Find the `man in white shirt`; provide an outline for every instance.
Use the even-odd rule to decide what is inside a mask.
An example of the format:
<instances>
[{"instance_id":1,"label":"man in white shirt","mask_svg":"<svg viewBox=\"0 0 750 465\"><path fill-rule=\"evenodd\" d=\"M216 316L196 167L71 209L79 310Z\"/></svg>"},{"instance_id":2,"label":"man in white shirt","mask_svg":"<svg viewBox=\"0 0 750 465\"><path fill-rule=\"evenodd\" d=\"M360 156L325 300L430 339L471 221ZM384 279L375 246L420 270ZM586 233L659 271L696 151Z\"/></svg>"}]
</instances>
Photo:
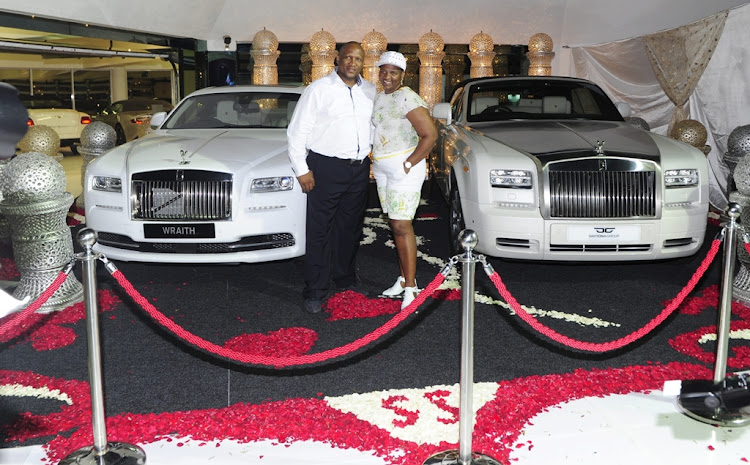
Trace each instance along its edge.
<instances>
[{"instance_id":1,"label":"man in white shirt","mask_svg":"<svg viewBox=\"0 0 750 465\"><path fill-rule=\"evenodd\" d=\"M371 139L371 117L376 86L360 77L364 64L364 51L359 43L349 42L340 48L336 61L337 66L334 72L313 82L301 96L287 130L289 157L303 191L307 193L306 251L304 273L303 308L310 313L320 312L332 279L337 288L346 289L359 285L356 273L356 255L362 231L369 182Z\"/></svg>"}]
</instances>

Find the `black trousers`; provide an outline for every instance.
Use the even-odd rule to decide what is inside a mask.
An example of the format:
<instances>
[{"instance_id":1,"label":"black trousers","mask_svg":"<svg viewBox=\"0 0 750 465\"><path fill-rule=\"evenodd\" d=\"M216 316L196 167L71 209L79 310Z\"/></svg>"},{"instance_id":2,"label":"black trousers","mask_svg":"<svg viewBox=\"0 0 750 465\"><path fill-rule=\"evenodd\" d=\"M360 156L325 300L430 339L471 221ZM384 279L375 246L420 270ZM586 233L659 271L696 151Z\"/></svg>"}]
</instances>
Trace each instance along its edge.
<instances>
[{"instance_id":1,"label":"black trousers","mask_svg":"<svg viewBox=\"0 0 750 465\"><path fill-rule=\"evenodd\" d=\"M369 157L360 163L322 155L310 151L306 160L315 180L315 186L307 195L306 240L306 250L304 271L305 283L303 299L323 299L326 295L332 279L337 287L342 288L356 283L356 255L361 238L367 197L370 167Z\"/></svg>"}]
</instances>

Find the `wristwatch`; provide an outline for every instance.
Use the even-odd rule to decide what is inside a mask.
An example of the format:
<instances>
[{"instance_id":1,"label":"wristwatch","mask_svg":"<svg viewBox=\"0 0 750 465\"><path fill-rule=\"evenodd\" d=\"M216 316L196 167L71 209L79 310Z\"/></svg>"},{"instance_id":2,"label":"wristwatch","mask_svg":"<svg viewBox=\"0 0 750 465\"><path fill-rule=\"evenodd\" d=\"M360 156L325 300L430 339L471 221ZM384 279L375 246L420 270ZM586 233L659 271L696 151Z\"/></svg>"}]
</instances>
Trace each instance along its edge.
<instances>
[{"instance_id":1,"label":"wristwatch","mask_svg":"<svg viewBox=\"0 0 750 465\"><path fill-rule=\"evenodd\" d=\"M405 161L403 164L403 166L407 169L411 169L412 167L412 163L408 161Z\"/></svg>"}]
</instances>

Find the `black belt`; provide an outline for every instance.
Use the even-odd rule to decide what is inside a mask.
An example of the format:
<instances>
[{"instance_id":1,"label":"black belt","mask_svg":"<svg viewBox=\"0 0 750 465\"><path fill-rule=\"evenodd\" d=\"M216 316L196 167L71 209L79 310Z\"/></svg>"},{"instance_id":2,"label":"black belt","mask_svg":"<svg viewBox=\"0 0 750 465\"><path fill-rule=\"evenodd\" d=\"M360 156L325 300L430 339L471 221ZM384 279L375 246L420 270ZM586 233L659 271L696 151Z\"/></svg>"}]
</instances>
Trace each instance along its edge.
<instances>
[{"instance_id":1,"label":"black belt","mask_svg":"<svg viewBox=\"0 0 750 465\"><path fill-rule=\"evenodd\" d=\"M361 159L350 159L342 158L331 156L324 155L310 150L308 155L315 155L319 156L324 157L331 160L351 165L359 165L363 164L368 157Z\"/></svg>"}]
</instances>

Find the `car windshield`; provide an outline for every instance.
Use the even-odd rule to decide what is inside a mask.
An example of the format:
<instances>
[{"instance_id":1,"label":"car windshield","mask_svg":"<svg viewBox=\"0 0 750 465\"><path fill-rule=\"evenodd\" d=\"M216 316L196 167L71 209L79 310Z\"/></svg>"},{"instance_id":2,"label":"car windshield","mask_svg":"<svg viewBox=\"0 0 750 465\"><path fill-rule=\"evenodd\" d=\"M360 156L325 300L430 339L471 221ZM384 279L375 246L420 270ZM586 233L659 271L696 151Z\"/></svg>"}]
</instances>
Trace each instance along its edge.
<instances>
[{"instance_id":1,"label":"car windshield","mask_svg":"<svg viewBox=\"0 0 750 465\"><path fill-rule=\"evenodd\" d=\"M622 121L622 117L616 107L601 89L594 85L578 81L523 79L517 80L501 80L475 84L470 87L467 121L474 122L532 119L586 119Z\"/></svg>"},{"instance_id":2,"label":"car windshield","mask_svg":"<svg viewBox=\"0 0 750 465\"><path fill-rule=\"evenodd\" d=\"M22 101L27 109L67 109L67 107L58 100L50 99L37 98L33 98Z\"/></svg>"},{"instance_id":3,"label":"car windshield","mask_svg":"<svg viewBox=\"0 0 750 465\"><path fill-rule=\"evenodd\" d=\"M198 95L187 98L179 104L166 122L162 125L162 129L203 129L226 128L286 128L300 95L295 93L273 92L239 92L235 93L219 93Z\"/></svg>"}]
</instances>

